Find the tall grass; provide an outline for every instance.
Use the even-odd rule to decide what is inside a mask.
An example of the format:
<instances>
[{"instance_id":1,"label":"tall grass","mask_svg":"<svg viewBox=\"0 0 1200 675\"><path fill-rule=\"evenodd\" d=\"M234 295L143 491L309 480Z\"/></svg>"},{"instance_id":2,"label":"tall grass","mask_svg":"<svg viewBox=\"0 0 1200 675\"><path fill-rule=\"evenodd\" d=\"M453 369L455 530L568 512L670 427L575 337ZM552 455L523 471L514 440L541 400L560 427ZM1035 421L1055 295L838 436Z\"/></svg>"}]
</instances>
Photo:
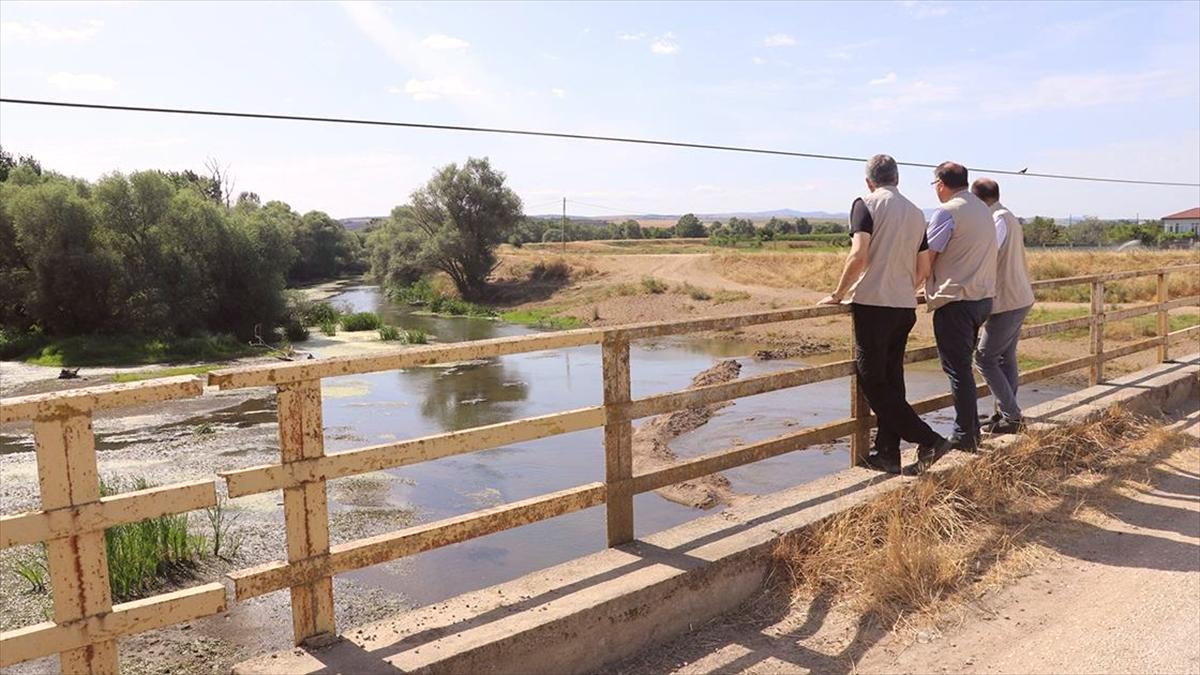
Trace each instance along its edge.
<instances>
[{"instance_id":1,"label":"tall grass","mask_svg":"<svg viewBox=\"0 0 1200 675\"><path fill-rule=\"evenodd\" d=\"M208 537L190 532L186 514L177 514L112 527L104 531L111 587L114 598L124 600L138 597L159 586L167 579L190 574L204 556L209 545ZM152 486L143 478L139 477L129 481L115 480L110 482L100 481L101 497L129 490L143 490Z\"/></svg>"}]
</instances>

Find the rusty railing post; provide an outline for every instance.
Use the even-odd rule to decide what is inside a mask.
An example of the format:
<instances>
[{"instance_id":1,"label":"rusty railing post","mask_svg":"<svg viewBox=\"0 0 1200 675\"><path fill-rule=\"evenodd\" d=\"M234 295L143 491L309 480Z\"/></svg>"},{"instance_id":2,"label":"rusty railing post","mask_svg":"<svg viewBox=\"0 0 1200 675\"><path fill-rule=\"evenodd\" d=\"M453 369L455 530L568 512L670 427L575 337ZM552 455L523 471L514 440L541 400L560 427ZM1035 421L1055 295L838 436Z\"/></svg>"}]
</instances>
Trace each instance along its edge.
<instances>
[{"instance_id":1,"label":"rusty railing post","mask_svg":"<svg viewBox=\"0 0 1200 675\"><path fill-rule=\"evenodd\" d=\"M855 429L850 438L850 466L854 467L863 463L869 454L870 438L870 427L868 421L870 413L870 407L865 395L860 386L856 370L851 373L849 381L850 387L850 415L856 422ZM851 343L850 356L851 360L856 359L855 346L856 342L853 321L851 321Z\"/></svg>"},{"instance_id":2,"label":"rusty railing post","mask_svg":"<svg viewBox=\"0 0 1200 675\"><path fill-rule=\"evenodd\" d=\"M324 456L320 379L313 379L277 385L277 400L281 459L282 463ZM322 479L284 490L284 510L289 563L329 553L329 533L326 482ZM294 640L297 645L318 635L335 633L332 584L332 577L323 577L314 582L291 588Z\"/></svg>"},{"instance_id":3,"label":"rusty railing post","mask_svg":"<svg viewBox=\"0 0 1200 675\"><path fill-rule=\"evenodd\" d=\"M1103 281L1093 281L1091 291L1091 297L1090 352L1093 357L1093 361L1089 376L1089 386L1094 386L1104 381L1104 359L1105 295Z\"/></svg>"},{"instance_id":4,"label":"rusty railing post","mask_svg":"<svg viewBox=\"0 0 1200 675\"><path fill-rule=\"evenodd\" d=\"M1156 299L1159 306L1157 316L1157 334L1163 341L1157 350L1159 363L1165 363L1169 358L1168 339L1169 329L1169 315L1164 305L1168 300L1168 286L1165 272L1158 272L1157 277L1157 288Z\"/></svg>"},{"instance_id":5,"label":"rusty railing post","mask_svg":"<svg viewBox=\"0 0 1200 675\"><path fill-rule=\"evenodd\" d=\"M611 339L607 334L602 344L602 363L603 393L606 416L604 431L606 467L607 519L608 546L615 546L631 541L634 536L634 526L632 480L632 423L627 416L628 404L631 398L630 381L630 347L627 339Z\"/></svg>"},{"instance_id":6,"label":"rusty railing post","mask_svg":"<svg viewBox=\"0 0 1200 675\"><path fill-rule=\"evenodd\" d=\"M101 499L91 413L61 409L56 416L37 417L33 422L42 508L47 511L91 503ZM103 530L47 541L46 548L53 603L53 621L59 625L109 613L112 607L107 554ZM115 673L119 671L117 644L114 639L60 652L60 671L66 673Z\"/></svg>"}]
</instances>

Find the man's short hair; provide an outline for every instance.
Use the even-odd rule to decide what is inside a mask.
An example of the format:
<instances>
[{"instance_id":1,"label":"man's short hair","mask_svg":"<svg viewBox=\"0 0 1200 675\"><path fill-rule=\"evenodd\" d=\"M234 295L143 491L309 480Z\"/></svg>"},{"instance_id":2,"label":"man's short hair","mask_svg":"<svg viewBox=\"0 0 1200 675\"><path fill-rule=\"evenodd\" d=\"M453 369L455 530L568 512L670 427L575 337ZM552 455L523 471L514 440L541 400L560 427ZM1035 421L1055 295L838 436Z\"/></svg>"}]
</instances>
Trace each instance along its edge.
<instances>
[{"instance_id":1,"label":"man's short hair","mask_svg":"<svg viewBox=\"0 0 1200 675\"><path fill-rule=\"evenodd\" d=\"M986 203L993 203L999 200L1000 194L999 187L996 181L988 178L981 178L974 181L971 186L971 192Z\"/></svg>"},{"instance_id":2,"label":"man's short hair","mask_svg":"<svg viewBox=\"0 0 1200 675\"><path fill-rule=\"evenodd\" d=\"M945 186L949 188L967 188L969 181L967 168L960 164L953 162L947 161L940 164L935 168L934 173L935 177Z\"/></svg>"},{"instance_id":3,"label":"man's short hair","mask_svg":"<svg viewBox=\"0 0 1200 675\"><path fill-rule=\"evenodd\" d=\"M894 186L898 184L898 170L896 162L890 155L884 154L877 154L869 159L866 166L866 176L871 182L877 186Z\"/></svg>"}]
</instances>

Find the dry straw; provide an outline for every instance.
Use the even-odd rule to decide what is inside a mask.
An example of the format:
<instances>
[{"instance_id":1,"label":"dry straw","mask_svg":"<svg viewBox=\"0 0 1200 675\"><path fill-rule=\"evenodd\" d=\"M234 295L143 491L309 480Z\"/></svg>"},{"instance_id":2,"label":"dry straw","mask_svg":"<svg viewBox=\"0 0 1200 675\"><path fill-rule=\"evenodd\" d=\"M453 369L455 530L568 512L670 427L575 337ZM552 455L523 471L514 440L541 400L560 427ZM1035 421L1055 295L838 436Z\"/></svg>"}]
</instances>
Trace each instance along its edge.
<instances>
[{"instance_id":1,"label":"dry straw","mask_svg":"<svg viewBox=\"0 0 1200 675\"><path fill-rule=\"evenodd\" d=\"M1098 421L1034 432L1020 440L951 469L929 475L782 541L776 555L790 576L797 595L808 596L835 594L849 599L854 609L894 625L910 613L931 610L935 604L959 591L1024 544L1041 523L1075 514L1081 505L1104 490L1117 487L1135 466L1146 467L1146 454L1179 447L1172 434L1151 430L1151 423L1114 407Z\"/></svg>"}]
</instances>

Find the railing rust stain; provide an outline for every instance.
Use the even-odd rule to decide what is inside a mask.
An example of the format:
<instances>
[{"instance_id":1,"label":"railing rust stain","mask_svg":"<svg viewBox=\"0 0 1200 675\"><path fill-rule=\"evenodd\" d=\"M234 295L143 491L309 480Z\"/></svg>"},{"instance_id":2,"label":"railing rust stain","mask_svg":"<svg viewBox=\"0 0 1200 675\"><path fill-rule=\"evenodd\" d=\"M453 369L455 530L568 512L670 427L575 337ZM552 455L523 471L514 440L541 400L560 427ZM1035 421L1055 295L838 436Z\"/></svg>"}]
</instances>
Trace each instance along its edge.
<instances>
[{"instance_id":1,"label":"railing rust stain","mask_svg":"<svg viewBox=\"0 0 1200 675\"><path fill-rule=\"evenodd\" d=\"M855 405L853 416L780 437L702 455L650 473L633 475L628 459L630 419L850 375L850 360L630 400L629 341L641 338L845 314L848 308L821 306L679 321L666 321L412 348L368 356L339 357L314 363L266 364L209 372L208 384L223 387L275 386L279 396L280 463L221 473L231 497L284 488L289 558L228 573L238 601L290 587L293 592L293 625L296 641L333 631L331 576L341 573L607 503L610 545L632 539L632 495L856 433L874 421L868 407ZM0 424L33 419L43 506L42 510L0 518L0 548L46 540L51 548L55 620L0 634L0 667L61 651L65 668L87 672L116 672L115 640L125 636L226 611L225 587L217 582L112 607L102 529L117 524L210 506L216 502L216 481L196 481L100 499L91 424L94 411L200 396L204 385L198 377L182 376L153 381L0 399ZM320 383L321 378L592 344L604 345L604 405L330 454L323 452ZM590 484L330 547L325 481L605 425L607 482ZM1165 278L1171 273L1200 271L1200 264L1038 281L1034 289L1090 283L1093 297L1089 316L1024 327L1023 337L1088 326L1090 354L1020 374L1023 384L1085 367L1100 382L1105 361L1156 347L1161 362L1171 341L1200 335L1200 325L1169 333L1166 311L1200 303L1200 295L1169 300ZM1105 313L1103 282L1157 275L1156 302ZM1113 349L1104 349L1103 323L1157 313L1158 336ZM949 394L914 402L919 413L951 405ZM936 357L935 346L906 351L906 363Z\"/></svg>"}]
</instances>

